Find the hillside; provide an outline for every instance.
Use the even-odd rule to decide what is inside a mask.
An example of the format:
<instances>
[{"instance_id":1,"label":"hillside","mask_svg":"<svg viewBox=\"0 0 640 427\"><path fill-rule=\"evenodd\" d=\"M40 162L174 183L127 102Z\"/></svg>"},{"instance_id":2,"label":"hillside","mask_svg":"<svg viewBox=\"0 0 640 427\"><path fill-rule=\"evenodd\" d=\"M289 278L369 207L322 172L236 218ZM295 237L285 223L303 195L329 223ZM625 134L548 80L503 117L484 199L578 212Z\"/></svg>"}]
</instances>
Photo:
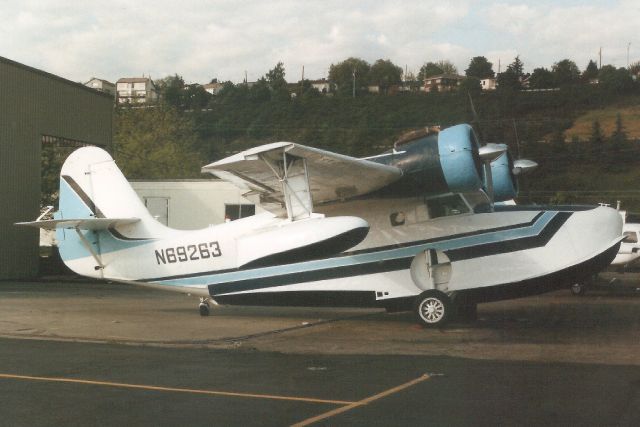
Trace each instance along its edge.
<instances>
[{"instance_id":1,"label":"hillside","mask_svg":"<svg viewBox=\"0 0 640 427\"><path fill-rule=\"evenodd\" d=\"M482 142L500 142L508 144L514 156L534 159L541 165L532 175L522 180L520 201L544 203L586 203L623 201L629 209L640 210L640 154L637 141L640 137L640 91L618 95L606 92L597 87L581 86L549 92L497 92L474 95L473 103L479 119L474 123ZM475 121L468 95L459 93L401 94L393 96L369 95L358 97L323 96L301 97L295 100L254 98L249 93L235 92L214 98L205 109L180 112L186 121L176 142L185 140L185 134L194 141L189 146L200 160L199 165L219 159L246 148L274 141L292 141L353 156L373 155L388 149L399 135L409 130L430 125L450 126L455 124ZM145 116L152 120L153 112L119 111L116 124L120 137L116 138L121 151L138 131ZM613 142L610 137L619 112L628 138L620 142ZM599 120L603 130L604 140L589 142L593 120ZM564 134L564 141L571 141L574 134L579 137L580 143L565 142L554 136ZM156 171L154 176L163 177L169 167ZM126 118L134 114L139 116L133 121ZM190 164L189 169L196 171L200 168ZM128 153L130 159L136 158L136 154ZM121 127L127 122L130 128Z\"/></svg>"},{"instance_id":2,"label":"hillside","mask_svg":"<svg viewBox=\"0 0 640 427\"><path fill-rule=\"evenodd\" d=\"M640 139L640 103L633 105L623 104L611 105L601 109L590 110L576 118L572 126L566 130L565 135L569 140L576 138L583 140L588 140L591 134L593 123L598 120L605 135L611 135L615 129L617 116L619 114L628 137L632 139Z\"/></svg>"}]
</instances>

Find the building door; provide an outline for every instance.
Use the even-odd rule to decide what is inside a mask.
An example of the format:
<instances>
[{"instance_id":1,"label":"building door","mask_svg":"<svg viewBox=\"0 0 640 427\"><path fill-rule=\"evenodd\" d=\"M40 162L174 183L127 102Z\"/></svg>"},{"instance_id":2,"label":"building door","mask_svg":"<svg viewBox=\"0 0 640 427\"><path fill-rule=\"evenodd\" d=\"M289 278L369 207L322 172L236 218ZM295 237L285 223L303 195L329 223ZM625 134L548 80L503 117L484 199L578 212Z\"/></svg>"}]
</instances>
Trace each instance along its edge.
<instances>
[{"instance_id":1,"label":"building door","mask_svg":"<svg viewBox=\"0 0 640 427\"><path fill-rule=\"evenodd\" d=\"M150 213L156 220L165 225L168 226L168 213L169 199L164 197L144 197L145 205Z\"/></svg>"}]
</instances>

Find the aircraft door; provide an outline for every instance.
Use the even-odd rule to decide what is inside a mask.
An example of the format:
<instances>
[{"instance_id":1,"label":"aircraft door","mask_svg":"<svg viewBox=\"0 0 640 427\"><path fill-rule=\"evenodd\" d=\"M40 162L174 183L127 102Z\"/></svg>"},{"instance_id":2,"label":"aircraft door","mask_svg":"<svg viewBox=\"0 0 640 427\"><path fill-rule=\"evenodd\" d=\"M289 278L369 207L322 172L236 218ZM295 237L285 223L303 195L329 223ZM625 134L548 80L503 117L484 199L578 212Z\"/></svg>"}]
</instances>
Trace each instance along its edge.
<instances>
[{"instance_id":1,"label":"aircraft door","mask_svg":"<svg viewBox=\"0 0 640 427\"><path fill-rule=\"evenodd\" d=\"M416 286L422 290L436 289L444 292L448 292L448 285L451 277L452 267L450 261L444 252L433 249L428 249L414 256L410 269L411 276Z\"/></svg>"}]
</instances>

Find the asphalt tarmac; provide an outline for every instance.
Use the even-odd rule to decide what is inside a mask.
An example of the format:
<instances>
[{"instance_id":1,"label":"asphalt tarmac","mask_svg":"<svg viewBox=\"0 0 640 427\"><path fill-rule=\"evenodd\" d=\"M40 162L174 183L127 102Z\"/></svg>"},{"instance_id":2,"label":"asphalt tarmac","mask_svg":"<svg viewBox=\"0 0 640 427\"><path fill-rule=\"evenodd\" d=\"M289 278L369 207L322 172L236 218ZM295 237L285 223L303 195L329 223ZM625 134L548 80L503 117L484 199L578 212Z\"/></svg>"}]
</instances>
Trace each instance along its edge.
<instances>
[{"instance_id":1,"label":"asphalt tarmac","mask_svg":"<svg viewBox=\"0 0 640 427\"><path fill-rule=\"evenodd\" d=\"M416 325L410 314L388 314L377 310L223 307L204 319L197 314L197 298L102 282L0 282L0 425L16 426L133 425L494 425L640 425L640 293L636 291L637 275L625 275L612 294L605 288L577 298L564 290L538 297L480 305L478 322L453 324L441 330L426 330Z\"/></svg>"}]
</instances>

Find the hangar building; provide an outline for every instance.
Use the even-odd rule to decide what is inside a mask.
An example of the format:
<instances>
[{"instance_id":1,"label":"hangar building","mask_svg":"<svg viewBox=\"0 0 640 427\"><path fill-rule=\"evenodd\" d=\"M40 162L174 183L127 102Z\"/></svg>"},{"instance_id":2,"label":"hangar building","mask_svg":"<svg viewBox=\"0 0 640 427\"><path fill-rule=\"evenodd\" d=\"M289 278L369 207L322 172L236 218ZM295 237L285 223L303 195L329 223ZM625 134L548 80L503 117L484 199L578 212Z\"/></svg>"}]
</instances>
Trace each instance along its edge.
<instances>
[{"instance_id":1,"label":"hangar building","mask_svg":"<svg viewBox=\"0 0 640 427\"><path fill-rule=\"evenodd\" d=\"M0 280L35 277L38 272L38 230L13 226L15 222L34 220L39 215L41 184L41 149L43 144L54 144L65 147L95 145L110 149L112 142L113 97L59 77L7 59L0 56L0 194L2 198L0 209Z\"/></svg>"}]
</instances>

